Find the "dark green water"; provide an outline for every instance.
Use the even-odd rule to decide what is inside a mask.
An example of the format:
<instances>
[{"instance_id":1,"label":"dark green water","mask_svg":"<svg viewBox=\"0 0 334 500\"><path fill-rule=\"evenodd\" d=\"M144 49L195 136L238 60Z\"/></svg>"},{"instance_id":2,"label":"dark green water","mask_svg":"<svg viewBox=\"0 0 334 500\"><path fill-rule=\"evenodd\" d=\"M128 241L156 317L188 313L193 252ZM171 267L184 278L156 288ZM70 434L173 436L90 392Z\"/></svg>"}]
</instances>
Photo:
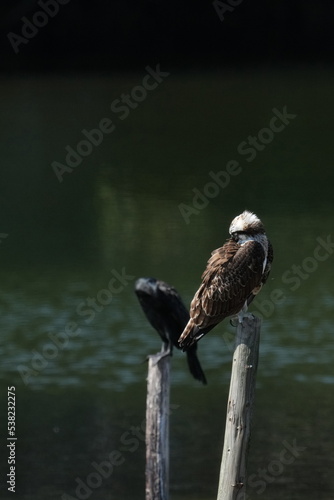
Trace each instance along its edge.
<instances>
[{"instance_id":1,"label":"dark green water","mask_svg":"<svg viewBox=\"0 0 334 500\"><path fill-rule=\"evenodd\" d=\"M333 71L303 69L291 72L223 73L178 75L171 73L134 108L122 113L113 112L109 105L141 83L146 73L109 77L35 78L1 80L1 119L1 320L1 498L12 498L4 479L8 471L6 441L7 386L16 386L17 436L17 498L28 500L87 498L94 500L144 499L144 446L141 429L145 417L146 355L160 349L159 337L147 324L132 292L135 278L152 275L172 283L189 304L211 251L225 242L231 219L246 208L255 211L264 222L276 254L271 278L251 309L264 317L249 468L249 499L331 500L334 496L333 464L334 458L333 419L334 407L333 270L333 144L332 127L334 106ZM235 331L226 321L199 343L200 358L210 385L203 387L189 376L183 354L176 352L172 362L170 499L213 500L216 496L231 363L231 340ZM72 172L64 173L59 183L51 163L65 163L66 146L74 147L106 117L114 126ZM113 453L115 464L108 477L96 476L96 467ZM197 192L208 194L206 199L192 201ZM285 111L285 123L273 119ZM208 185L218 174L222 184ZM256 136L256 145L249 146L249 136ZM93 484L76 491L77 484ZM113 293L105 291L111 281Z\"/></svg>"}]
</instances>

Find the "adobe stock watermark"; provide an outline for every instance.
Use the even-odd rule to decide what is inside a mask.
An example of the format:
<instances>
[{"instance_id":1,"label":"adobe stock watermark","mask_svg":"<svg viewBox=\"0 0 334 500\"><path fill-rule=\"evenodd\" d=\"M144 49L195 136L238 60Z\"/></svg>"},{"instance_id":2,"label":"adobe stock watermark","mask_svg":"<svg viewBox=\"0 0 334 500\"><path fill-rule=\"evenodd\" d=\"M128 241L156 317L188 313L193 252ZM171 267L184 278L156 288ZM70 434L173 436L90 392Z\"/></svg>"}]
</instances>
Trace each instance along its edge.
<instances>
[{"instance_id":1,"label":"adobe stock watermark","mask_svg":"<svg viewBox=\"0 0 334 500\"><path fill-rule=\"evenodd\" d=\"M272 315L276 307L282 304L286 299L286 286L291 293L296 291L301 287L303 282L307 280L312 274L316 272L320 264L326 261L334 252L334 243L332 240L332 235L330 234L324 238L319 236L315 239L317 244L314 248L312 254L304 258L300 264L294 264L282 274L281 281L285 288L276 288L270 292L268 299L260 300L259 297L255 299L253 303L255 308L257 309L256 313L261 319L266 318Z\"/></svg>"},{"instance_id":2,"label":"adobe stock watermark","mask_svg":"<svg viewBox=\"0 0 334 500\"><path fill-rule=\"evenodd\" d=\"M300 265L294 264L281 275L281 282L285 287L278 287L272 290L269 294L269 298L263 299L257 296L250 306L255 315L262 320L271 316L274 312L277 306L283 305L287 298L287 291L294 292L298 290L302 285L318 268L321 263L326 261L334 252L334 244L331 233L324 238L319 236L315 239L317 244L313 249L312 254L304 258ZM224 331L223 338L225 343L229 351L233 352L235 345L235 334L229 331Z\"/></svg>"},{"instance_id":3,"label":"adobe stock watermark","mask_svg":"<svg viewBox=\"0 0 334 500\"><path fill-rule=\"evenodd\" d=\"M31 19L29 19L25 16L21 18L22 24L20 35L13 32L8 32L7 37L15 53L18 54L20 49L21 44L25 45L38 34L40 29L45 27L49 22L50 18L54 18L58 14L61 5L67 5L71 0L38 0L37 4L41 9L34 13Z\"/></svg>"},{"instance_id":4,"label":"adobe stock watermark","mask_svg":"<svg viewBox=\"0 0 334 500\"><path fill-rule=\"evenodd\" d=\"M87 500L92 494L96 490L107 480L112 476L116 468L124 464L129 454L137 451L145 442L146 420L144 419L139 426L131 426L129 430L125 431L120 437L118 447L113 450L107 455L105 459L100 462L93 461L90 465L92 471L83 479L77 476L75 479L76 486L75 491L75 497L66 493L61 494L61 500ZM181 406L177 404L170 404L169 415L175 410Z\"/></svg>"},{"instance_id":5,"label":"adobe stock watermark","mask_svg":"<svg viewBox=\"0 0 334 500\"><path fill-rule=\"evenodd\" d=\"M231 160L226 163L225 169L217 172L209 171L209 180L202 189L195 188L191 189L194 194L191 205L180 203L178 208L186 224L190 224L190 217L193 215L198 215L200 211L207 207L211 200L215 198L230 184L231 178L238 176L243 170L243 168L238 160ZM246 156L245 161L249 163L254 161L258 154L264 151L267 146L274 140L275 135L282 132L298 115L289 113L286 104L281 111L276 108L272 109L273 116L271 118L267 127L261 128L256 135L250 135L237 146L237 151L240 156Z\"/></svg>"},{"instance_id":6,"label":"adobe stock watermark","mask_svg":"<svg viewBox=\"0 0 334 500\"><path fill-rule=\"evenodd\" d=\"M220 21L224 22L225 18L225 15L227 12L230 13L234 11L236 7L243 3L243 0L228 0L225 2L217 0L214 0L212 4L215 10L219 17Z\"/></svg>"},{"instance_id":7,"label":"adobe stock watermark","mask_svg":"<svg viewBox=\"0 0 334 500\"><path fill-rule=\"evenodd\" d=\"M41 349L31 349L31 357L28 365L18 365L17 369L25 385L29 385L31 378L37 377L42 371L46 369L50 361L53 361L61 351L68 347L71 339L74 339L80 335L81 329L77 321L70 321L65 326L63 330L59 332L50 332L47 334L49 341L44 344ZM85 301L80 302L76 309L77 316L84 317L85 324L90 324L94 319L96 315L112 302L114 295L120 294L130 282L131 282L137 277L127 274L123 267L120 274L117 270L111 270L111 277L106 287L98 291L95 297L87 297Z\"/></svg>"},{"instance_id":8,"label":"adobe stock watermark","mask_svg":"<svg viewBox=\"0 0 334 500\"><path fill-rule=\"evenodd\" d=\"M292 444L285 440L282 443L283 447L279 453L277 459L271 460L266 468L259 468L256 473L249 475L247 482L247 486L254 489L257 495L261 495L266 489L267 485L274 482L278 477L282 475L286 467L294 463L302 454L307 448L303 446L297 446L297 439L293 439ZM246 500L251 498L246 492Z\"/></svg>"},{"instance_id":9,"label":"adobe stock watermark","mask_svg":"<svg viewBox=\"0 0 334 500\"><path fill-rule=\"evenodd\" d=\"M104 117L99 122L95 128L89 130L85 129L80 130L83 137L75 146L67 145L65 148L65 157L63 162L53 161L51 166L59 182L62 183L64 174L68 174L81 164L83 160L91 154L95 148L101 145L105 136L114 132L116 128L115 122L108 117ZM159 63L154 70L149 66L145 66L146 74L143 78L140 84L133 87L129 93L122 93L120 97L113 100L110 106L111 111L116 115L119 120L123 121L147 98L148 94L157 88L170 74L169 72L161 71Z\"/></svg>"}]
</instances>

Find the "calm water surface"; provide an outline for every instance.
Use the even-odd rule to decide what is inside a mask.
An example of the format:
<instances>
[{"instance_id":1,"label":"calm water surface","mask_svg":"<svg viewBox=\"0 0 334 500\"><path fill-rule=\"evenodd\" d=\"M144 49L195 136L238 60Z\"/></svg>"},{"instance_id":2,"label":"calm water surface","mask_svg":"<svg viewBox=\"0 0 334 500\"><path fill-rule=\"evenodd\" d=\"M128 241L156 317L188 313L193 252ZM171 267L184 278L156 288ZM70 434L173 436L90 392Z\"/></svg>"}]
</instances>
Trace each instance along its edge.
<instances>
[{"instance_id":1,"label":"calm water surface","mask_svg":"<svg viewBox=\"0 0 334 500\"><path fill-rule=\"evenodd\" d=\"M333 421L334 406L333 267L333 161L332 118L334 109L333 72L322 70L289 72L227 73L171 75L123 120L109 108L112 101L141 82L144 74L87 78L28 78L1 82L2 119L1 212L1 381L1 498L12 498L3 480L8 471L6 444L6 386L16 386L17 410L17 498L28 500L87 498L94 500L144 499L145 452L142 429L145 421L146 355L160 349L159 338L145 320L133 293L135 278L152 275L172 283L189 304L211 251L225 241L230 220L247 207L262 218L275 249L275 261L270 280L251 309L263 319L253 430L249 459L249 499L333 500L334 496L333 464L334 460ZM171 468L170 475L171 499L212 500L216 497L230 372L234 330L226 321L199 343L200 359L210 384L204 388L190 377L183 354L176 351L172 361ZM74 148L84 137L82 130L96 128L103 117L111 119L116 128L59 182L51 165L54 161L65 163L66 145ZM225 171L230 160L238 162L239 171L222 186L208 187L213 174ZM264 132L277 110L283 113L285 107L292 117L280 132ZM91 473L116 450L121 461L106 478ZM251 153L244 154L250 136L263 137ZM110 280L116 277L115 294L106 293ZM192 200L200 192L211 193L211 199L202 199ZM188 218L182 215L179 204L187 205Z\"/></svg>"}]
</instances>

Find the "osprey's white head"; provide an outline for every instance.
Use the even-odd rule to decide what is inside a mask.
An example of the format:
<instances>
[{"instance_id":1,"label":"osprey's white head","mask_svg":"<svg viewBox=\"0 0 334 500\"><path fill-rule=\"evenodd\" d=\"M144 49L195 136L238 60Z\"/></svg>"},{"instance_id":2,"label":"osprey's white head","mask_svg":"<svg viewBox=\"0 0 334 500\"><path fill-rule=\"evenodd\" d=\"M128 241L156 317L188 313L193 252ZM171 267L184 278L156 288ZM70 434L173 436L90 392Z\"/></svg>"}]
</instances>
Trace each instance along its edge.
<instances>
[{"instance_id":1,"label":"osprey's white head","mask_svg":"<svg viewBox=\"0 0 334 500\"><path fill-rule=\"evenodd\" d=\"M246 210L243 213L233 219L230 226L229 231L230 235L237 233L244 233L252 235L261 233L265 233L265 229L260 219L253 213Z\"/></svg>"}]
</instances>

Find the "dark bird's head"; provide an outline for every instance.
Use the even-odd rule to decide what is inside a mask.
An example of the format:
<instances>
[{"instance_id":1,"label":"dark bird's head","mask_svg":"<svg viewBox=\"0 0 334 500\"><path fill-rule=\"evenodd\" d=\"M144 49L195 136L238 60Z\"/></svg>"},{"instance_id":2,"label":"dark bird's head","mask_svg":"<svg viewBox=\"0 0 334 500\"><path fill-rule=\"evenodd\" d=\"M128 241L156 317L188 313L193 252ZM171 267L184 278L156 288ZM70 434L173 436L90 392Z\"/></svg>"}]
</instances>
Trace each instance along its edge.
<instances>
[{"instance_id":1,"label":"dark bird's head","mask_svg":"<svg viewBox=\"0 0 334 500\"><path fill-rule=\"evenodd\" d=\"M141 298L144 300L157 294L158 287L158 283L156 279L154 278L148 277L144 277L146 278L139 278L135 283L135 292L139 299Z\"/></svg>"},{"instance_id":2,"label":"dark bird's head","mask_svg":"<svg viewBox=\"0 0 334 500\"><path fill-rule=\"evenodd\" d=\"M243 213L234 218L230 225L229 232L232 237L240 234L244 234L252 236L258 234L265 234L265 229L260 219L253 213L246 210Z\"/></svg>"},{"instance_id":3,"label":"dark bird's head","mask_svg":"<svg viewBox=\"0 0 334 500\"><path fill-rule=\"evenodd\" d=\"M157 279L150 277L143 277L138 279L135 283L135 293L146 315L150 315L151 316L156 314L156 310L159 308L159 298L160 294L159 287L159 282ZM152 321L152 317L150 320Z\"/></svg>"}]
</instances>

